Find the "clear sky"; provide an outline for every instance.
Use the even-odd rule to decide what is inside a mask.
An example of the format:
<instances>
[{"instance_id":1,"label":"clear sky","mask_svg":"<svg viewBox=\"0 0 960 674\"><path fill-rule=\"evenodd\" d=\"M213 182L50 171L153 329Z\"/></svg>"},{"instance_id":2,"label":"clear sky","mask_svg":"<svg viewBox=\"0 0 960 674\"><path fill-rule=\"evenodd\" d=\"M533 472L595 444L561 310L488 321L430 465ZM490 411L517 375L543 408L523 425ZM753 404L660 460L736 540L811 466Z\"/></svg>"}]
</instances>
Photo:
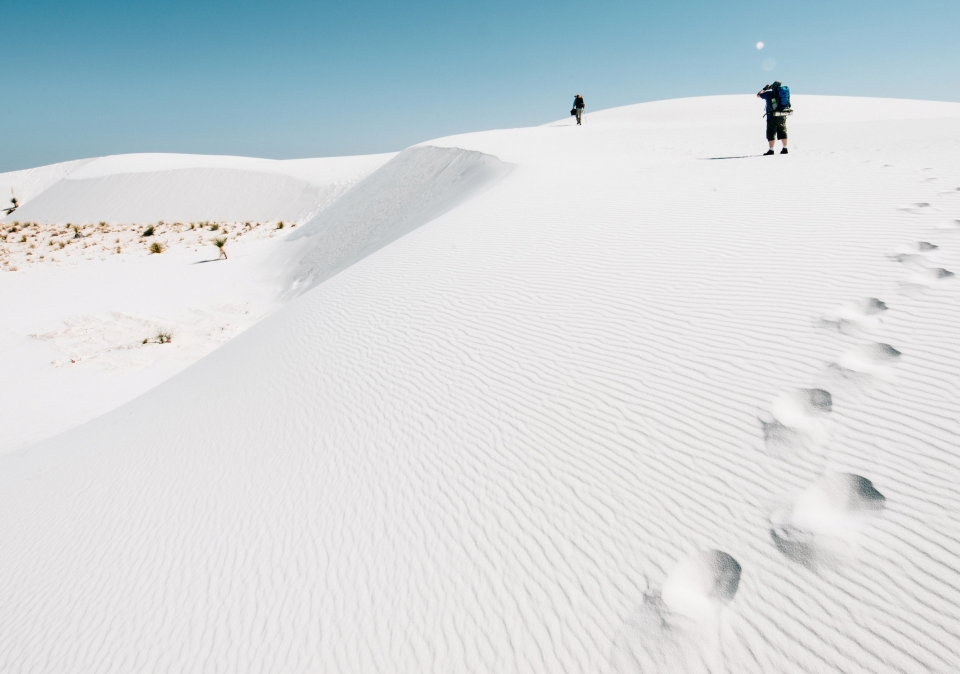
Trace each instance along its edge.
<instances>
[{"instance_id":1,"label":"clear sky","mask_svg":"<svg viewBox=\"0 0 960 674\"><path fill-rule=\"evenodd\" d=\"M332 2L281 0L269 2L0 0L4 28L0 43L0 172L78 158L128 152L187 152L287 158L395 151L420 141L460 132L544 123L567 115L574 92L584 94L588 111L657 99L713 94L752 93L774 78L789 84L793 92L960 100L960 0L805 0L801 2L661 0L533 3L525 0Z\"/></svg>"}]
</instances>

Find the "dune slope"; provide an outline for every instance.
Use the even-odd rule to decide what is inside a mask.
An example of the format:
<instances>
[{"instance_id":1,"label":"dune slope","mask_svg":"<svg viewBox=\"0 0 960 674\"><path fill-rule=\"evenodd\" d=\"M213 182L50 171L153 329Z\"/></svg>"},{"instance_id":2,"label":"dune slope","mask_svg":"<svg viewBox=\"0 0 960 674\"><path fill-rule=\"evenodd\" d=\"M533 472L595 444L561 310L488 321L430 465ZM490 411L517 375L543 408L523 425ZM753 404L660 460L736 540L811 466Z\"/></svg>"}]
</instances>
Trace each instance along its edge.
<instances>
[{"instance_id":1,"label":"dune slope","mask_svg":"<svg viewBox=\"0 0 960 674\"><path fill-rule=\"evenodd\" d=\"M860 101L798 96L790 123L792 155L765 157L759 106L750 96L681 100L589 114L582 128L558 124L437 139L429 144L480 153L517 167L491 187L323 282L151 392L79 428L0 460L0 670L18 672L833 672L950 672L960 656L960 563L957 335L960 317L960 105L871 100L871 119L850 118Z\"/></svg>"},{"instance_id":2,"label":"dune slope","mask_svg":"<svg viewBox=\"0 0 960 674\"><path fill-rule=\"evenodd\" d=\"M36 221L44 223L153 223L159 220L189 222L193 221L300 220L312 215L389 159L391 155L373 155L360 157L278 161L236 157L188 155L136 154L112 156L54 165L0 176L0 189L6 182L18 195L23 206L3 221Z\"/></svg>"}]
</instances>

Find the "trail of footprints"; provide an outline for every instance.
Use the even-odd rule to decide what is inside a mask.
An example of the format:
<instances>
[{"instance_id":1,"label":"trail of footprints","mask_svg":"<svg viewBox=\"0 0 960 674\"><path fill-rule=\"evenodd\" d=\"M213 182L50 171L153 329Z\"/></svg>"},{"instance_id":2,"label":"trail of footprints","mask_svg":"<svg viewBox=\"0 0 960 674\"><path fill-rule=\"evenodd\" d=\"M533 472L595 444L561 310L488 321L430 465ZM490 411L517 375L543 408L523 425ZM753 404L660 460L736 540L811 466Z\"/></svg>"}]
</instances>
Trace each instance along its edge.
<instances>
[{"instance_id":1,"label":"trail of footprints","mask_svg":"<svg viewBox=\"0 0 960 674\"><path fill-rule=\"evenodd\" d=\"M612 647L611 664L613 672L709 672L719 668L719 614L737 593L742 569L737 560L723 550L697 550L675 564L659 588L649 584L642 604L622 627ZM769 518L769 534L774 547L789 561L816 571L839 567L850 557L857 534L884 510L886 499L867 477L850 473L825 471L803 489L797 497L773 511ZM767 416L759 420L766 448L773 456L784 456L800 449L824 446L829 438L827 420L834 406L831 392L818 388L802 388L782 392L773 402ZM886 342L867 341L838 354L828 368L841 378L864 384L884 384L892 381L894 369L902 353ZM877 297L849 301L825 313L818 325L851 336L868 339L881 328L883 315L891 308ZM936 265L931 258L940 247L925 240L900 246L890 257L909 272L902 289L908 294L922 291L954 276L953 272ZM901 209L911 213L928 213L932 204L924 203ZM937 228L960 229L960 219Z\"/></svg>"}]
</instances>

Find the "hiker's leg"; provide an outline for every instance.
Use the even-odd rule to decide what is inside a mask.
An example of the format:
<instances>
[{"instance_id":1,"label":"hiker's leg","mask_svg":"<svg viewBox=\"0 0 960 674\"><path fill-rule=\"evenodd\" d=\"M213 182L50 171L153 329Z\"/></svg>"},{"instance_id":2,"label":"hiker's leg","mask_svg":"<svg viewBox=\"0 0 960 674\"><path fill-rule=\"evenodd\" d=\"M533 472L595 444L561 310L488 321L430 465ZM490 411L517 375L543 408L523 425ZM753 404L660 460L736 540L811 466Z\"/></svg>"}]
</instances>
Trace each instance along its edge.
<instances>
[{"instance_id":1,"label":"hiker's leg","mask_svg":"<svg viewBox=\"0 0 960 674\"><path fill-rule=\"evenodd\" d=\"M775 144L775 140L769 140L768 143L771 150L774 148Z\"/></svg>"}]
</instances>

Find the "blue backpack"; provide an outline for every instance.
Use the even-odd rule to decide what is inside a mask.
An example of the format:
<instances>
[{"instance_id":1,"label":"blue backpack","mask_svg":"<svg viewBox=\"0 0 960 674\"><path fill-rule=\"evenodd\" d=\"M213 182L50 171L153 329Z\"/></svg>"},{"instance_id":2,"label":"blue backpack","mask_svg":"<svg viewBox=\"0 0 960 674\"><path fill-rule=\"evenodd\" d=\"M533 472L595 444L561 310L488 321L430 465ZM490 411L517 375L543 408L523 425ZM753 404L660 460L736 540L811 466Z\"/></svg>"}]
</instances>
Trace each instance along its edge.
<instances>
[{"instance_id":1,"label":"blue backpack","mask_svg":"<svg viewBox=\"0 0 960 674\"><path fill-rule=\"evenodd\" d=\"M791 110L790 91L789 87L783 85L778 82L775 82L772 89L774 95L771 101L771 106L774 112Z\"/></svg>"}]
</instances>

